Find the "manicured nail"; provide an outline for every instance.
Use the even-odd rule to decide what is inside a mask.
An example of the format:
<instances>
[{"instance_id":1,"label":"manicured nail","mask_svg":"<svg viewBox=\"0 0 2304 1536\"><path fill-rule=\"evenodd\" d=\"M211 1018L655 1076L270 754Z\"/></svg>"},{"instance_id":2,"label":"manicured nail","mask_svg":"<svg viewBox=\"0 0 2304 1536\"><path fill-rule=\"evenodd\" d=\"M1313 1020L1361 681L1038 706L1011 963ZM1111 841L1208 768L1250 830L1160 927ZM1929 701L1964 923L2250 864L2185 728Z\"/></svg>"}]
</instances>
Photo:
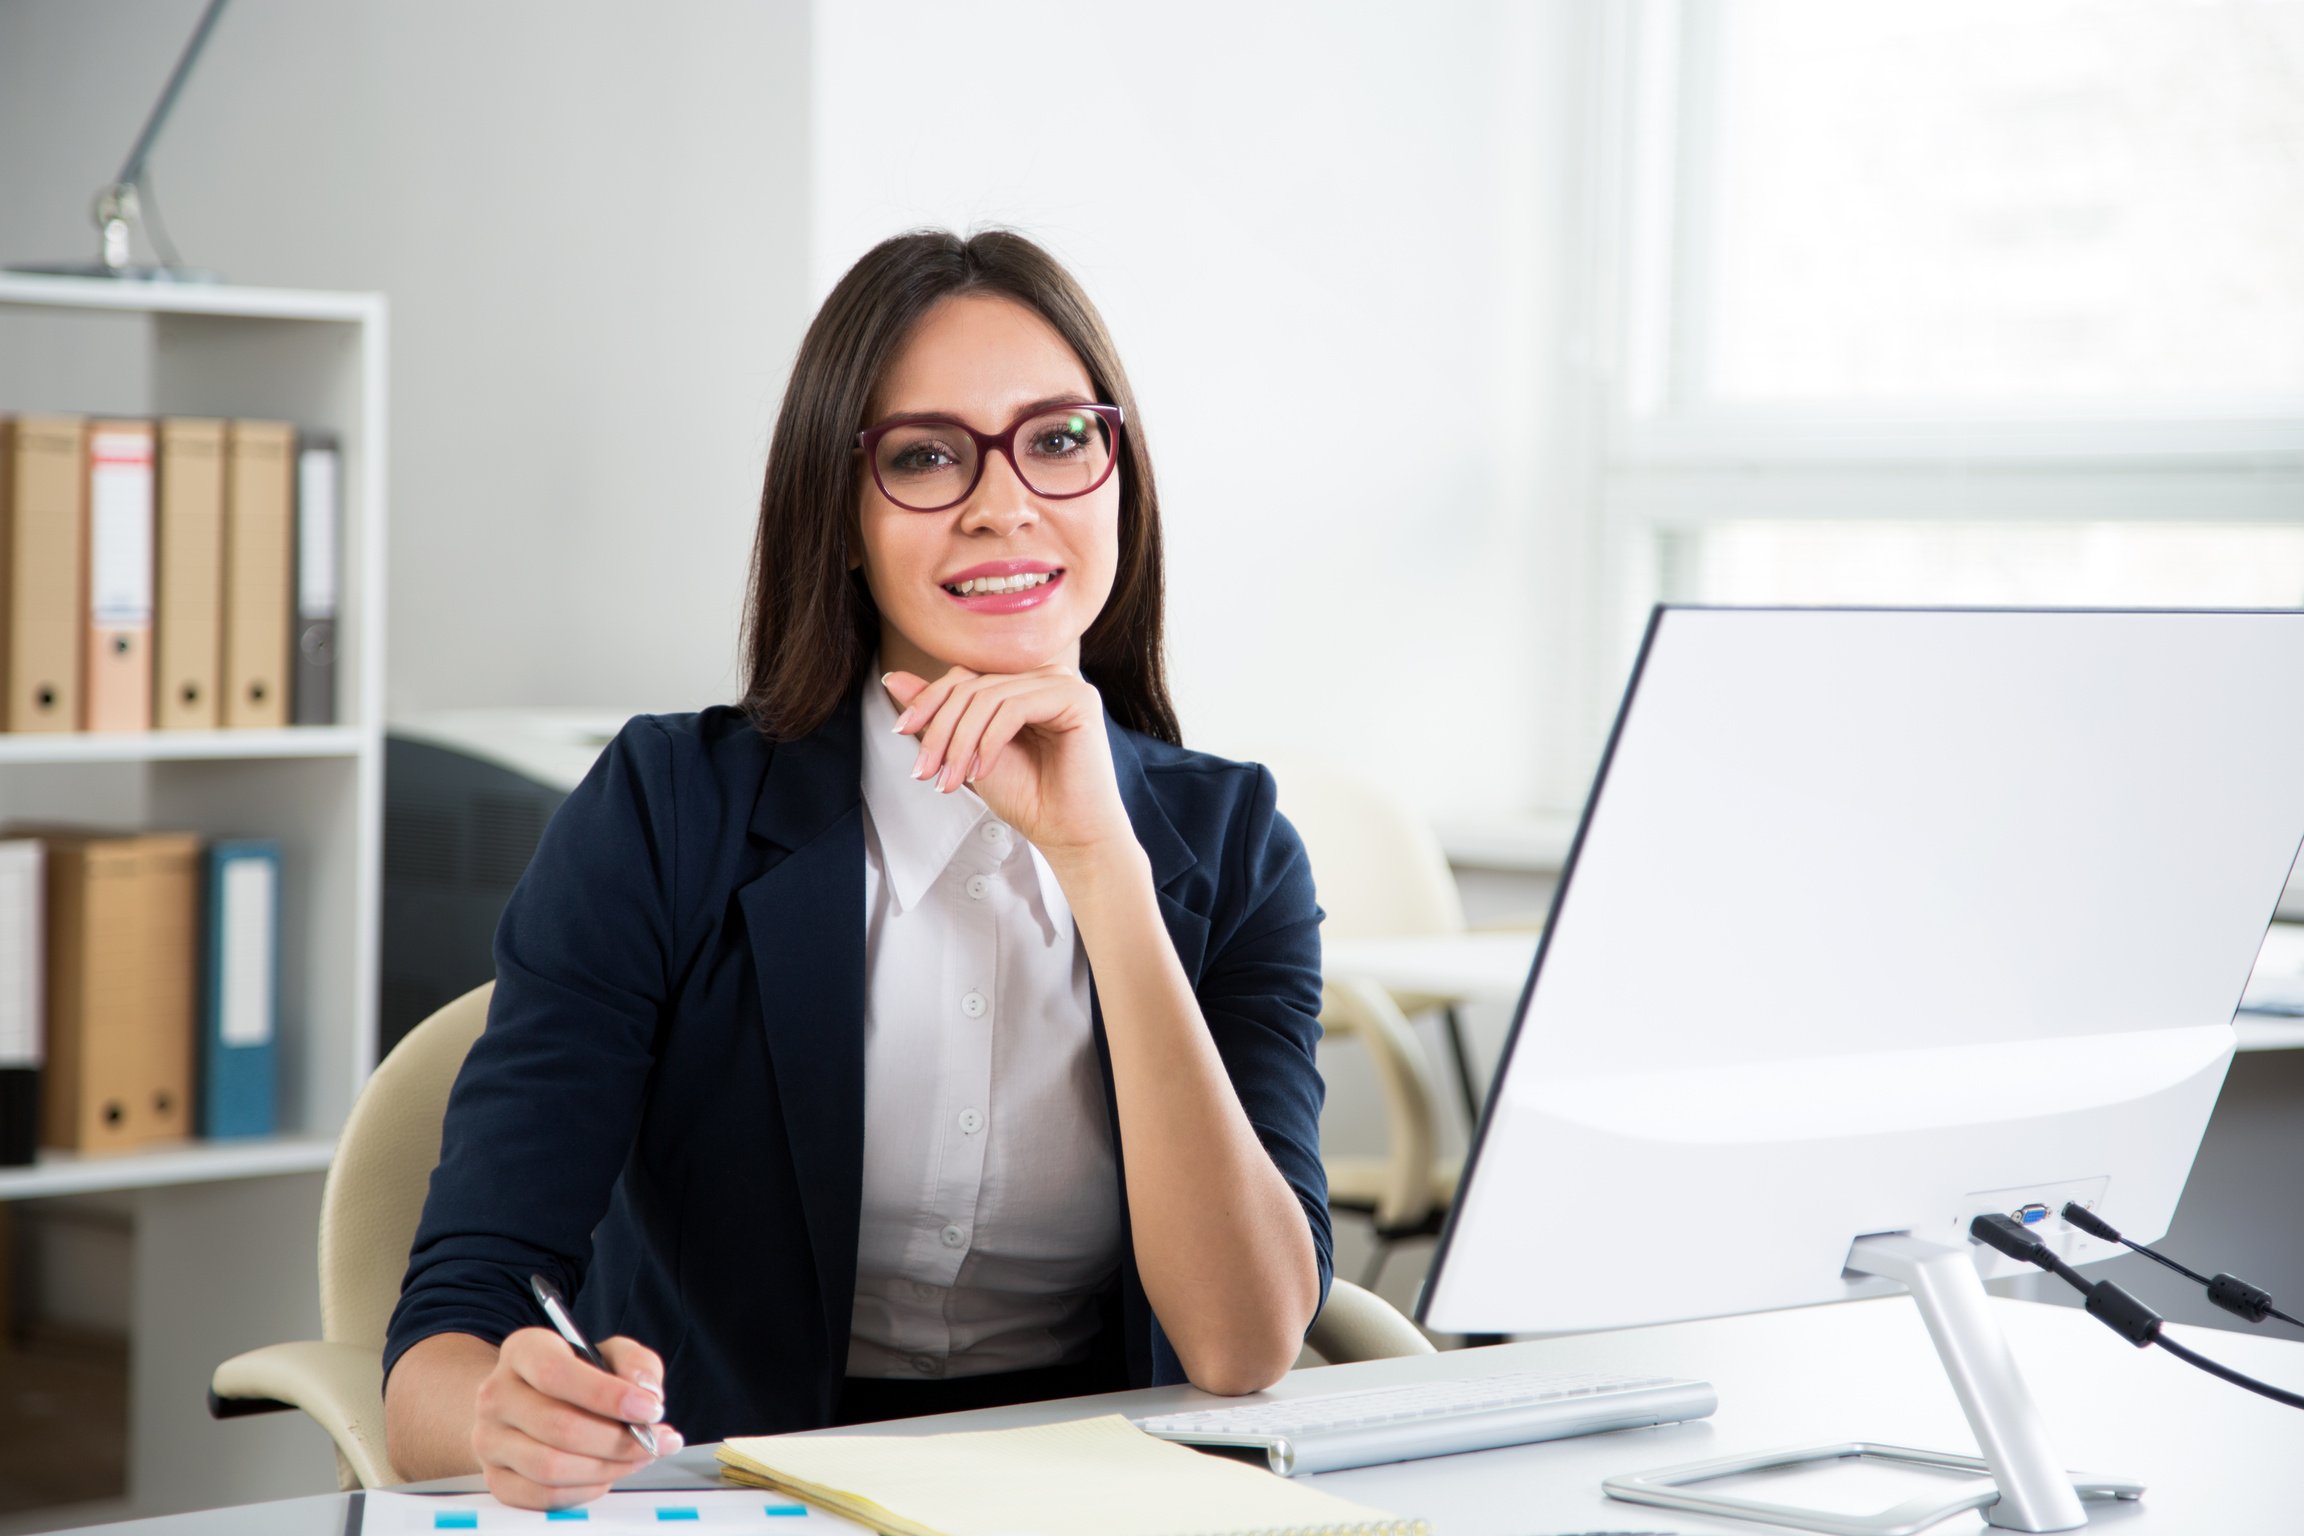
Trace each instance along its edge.
<instances>
[{"instance_id":1,"label":"manicured nail","mask_svg":"<svg viewBox=\"0 0 2304 1536\"><path fill-rule=\"evenodd\" d=\"M630 1423L654 1423L663 1416L664 1406L660 1398L638 1392L625 1393L619 1412Z\"/></svg>"},{"instance_id":2,"label":"manicured nail","mask_svg":"<svg viewBox=\"0 0 2304 1536\"><path fill-rule=\"evenodd\" d=\"M685 1446L684 1437L675 1429L665 1426L659 1428L656 1433L659 1456L666 1456L677 1453Z\"/></svg>"},{"instance_id":3,"label":"manicured nail","mask_svg":"<svg viewBox=\"0 0 2304 1536\"><path fill-rule=\"evenodd\" d=\"M661 1385L655 1376L645 1371L640 1371L632 1378L635 1385L661 1398L663 1394Z\"/></svg>"},{"instance_id":4,"label":"manicured nail","mask_svg":"<svg viewBox=\"0 0 2304 1536\"><path fill-rule=\"evenodd\" d=\"M893 728L895 733L902 734L907 733L911 728L913 721L913 712L908 709L898 716Z\"/></svg>"},{"instance_id":5,"label":"manicured nail","mask_svg":"<svg viewBox=\"0 0 2304 1536\"><path fill-rule=\"evenodd\" d=\"M975 783L982 771L982 761L980 756L972 756L969 771L966 776L966 783Z\"/></svg>"},{"instance_id":6,"label":"manicured nail","mask_svg":"<svg viewBox=\"0 0 2304 1536\"><path fill-rule=\"evenodd\" d=\"M926 777L929 760L929 750L924 746L917 756L910 775L916 780L922 779Z\"/></svg>"}]
</instances>

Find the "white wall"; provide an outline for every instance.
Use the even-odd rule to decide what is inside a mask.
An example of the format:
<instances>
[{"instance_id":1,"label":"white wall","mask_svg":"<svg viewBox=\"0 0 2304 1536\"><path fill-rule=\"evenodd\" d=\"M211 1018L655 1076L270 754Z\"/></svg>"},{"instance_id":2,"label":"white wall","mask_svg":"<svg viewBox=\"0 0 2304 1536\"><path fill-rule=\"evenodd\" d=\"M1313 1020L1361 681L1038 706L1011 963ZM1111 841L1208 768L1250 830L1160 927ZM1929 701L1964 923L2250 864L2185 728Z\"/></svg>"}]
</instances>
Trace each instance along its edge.
<instances>
[{"instance_id":1,"label":"white wall","mask_svg":"<svg viewBox=\"0 0 2304 1536\"><path fill-rule=\"evenodd\" d=\"M726 0L635 7L605 0L233 0L220 21L150 163L161 210L184 260L247 284L385 290L393 307L388 713L520 703L679 709L733 696L742 591L767 430L805 316L807 5ZM11 0L0 7L0 261L93 257L90 196L115 173L201 9L198 0Z\"/></svg>"},{"instance_id":2,"label":"white wall","mask_svg":"<svg viewBox=\"0 0 2304 1536\"><path fill-rule=\"evenodd\" d=\"M916 224L1009 224L1037 237L1078 274L1115 332L1157 460L1170 560L1170 658L1188 743L1240 756L1284 748L1342 758L1447 816L1580 799L1583 783L1543 782L1545 747L1571 728L1569 597L1578 586L1576 445L1561 436L1573 408L1584 95L1595 14L1588 6L1467 0L1435 7L1380 3L1068 8L901 1L820 8L814 28L809 292L819 298L870 243Z\"/></svg>"}]
</instances>

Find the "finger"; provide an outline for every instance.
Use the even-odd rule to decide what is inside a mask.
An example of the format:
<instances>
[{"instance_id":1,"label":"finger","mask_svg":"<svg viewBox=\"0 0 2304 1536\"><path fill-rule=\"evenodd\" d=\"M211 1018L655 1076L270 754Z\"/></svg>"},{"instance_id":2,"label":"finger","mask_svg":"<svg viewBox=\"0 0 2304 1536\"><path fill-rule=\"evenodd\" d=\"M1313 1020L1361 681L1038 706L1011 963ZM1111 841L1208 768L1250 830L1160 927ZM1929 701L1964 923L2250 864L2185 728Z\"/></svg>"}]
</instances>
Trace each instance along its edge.
<instances>
[{"instance_id":1,"label":"finger","mask_svg":"<svg viewBox=\"0 0 2304 1536\"><path fill-rule=\"evenodd\" d=\"M565 1509L589 1502L608 1492L611 1483L558 1485L540 1483L506 1467L490 1465L483 1468L488 1493L509 1507L533 1510Z\"/></svg>"},{"instance_id":2,"label":"finger","mask_svg":"<svg viewBox=\"0 0 2304 1536\"><path fill-rule=\"evenodd\" d=\"M943 762L938 773L937 786L940 792L949 793L958 787L980 751L979 745L986 725L1005 700L1023 685L1015 680L1004 680L1003 684L971 690L961 705L943 746Z\"/></svg>"},{"instance_id":3,"label":"finger","mask_svg":"<svg viewBox=\"0 0 2304 1536\"><path fill-rule=\"evenodd\" d=\"M590 1365L554 1333L541 1329L522 1329L507 1338L499 1359L523 1382L542 1395L573 1406L602 1419L625 1423L652 1423L664 1416L661 1390L650 1390Z\"/></svg>"},{"instance_id":4,"label":"finger","mask_svg":"<svg viewBox=\"0 0 2304 1536\"><path fill-rule=\"evenodd\" d=\"M548 1451L581 1458L582 1464L568 1475L581 1479L600 1476L619 1477L652 1459L648 1451L631 1431L631 1420L613 1416L602 1416L518 1384L504 1392L493 1406L495 1420L514 1435ZM514 1457L511 1464L531 1476L538 1476L522 1463L515 1439L505 1440L505 1454Z\"/></svg>"},{"instance_id":5,"label":"finger","mask_svg":"<svg viewBox=\"0 0 2304 1536\"><path fill-rule=\"evenodd\" d=\"M1010 744L1031 721L1019 700L1011 698L1003 700L990 717L976 746L977 764L968 777L971 783L995 771Z\"/></svg>"},{"instance_id":6,"label":"finger","mask_svg":"<svg viewBox=\"0 0 2304 1536\"><path fill-rule=\"evenodd\" d=\"M881 682L899 712L898 732L902 730L903 713L911 703L928 685L926 680L908 672L892 671L882 675Z\"/></svg>"},{"instance_id":7,"label":"finger","mask_svg":"<svg viewBox=\"0 0 2304 1536\"><path fill-rule=\"evenodd\" d=\"M661 1359L653 1350L627 1337L617 1336L601 1342L597 1347L613 1374L663 1398L664 1369Z\"/></svg>"},{"instance_id":8,"label":"finger","mask_svg":"<svg viewBox=\"0 0 2304 1536\"><path fill-rule=\"evenodd\" d=\"M953 689L978 675L963 668L953 667L942 677L925 685L912 696L899 716L896 728L899 733L910 734L918 731L923 722L929 721Z\"/></svg>"},{"instance_id":9,"label":"finger","mask_svg":"<svg viewBox=\"0 0 2304 1536\"><path fill-rule=\"evenodd\" d=\"M926 780L940 773L944 765L951 736L970 699L982 690L1008 680L972 674L943 691L937 703L933 707L917 701L911 711L926 722L917 727L920 750L913 769L914 778Z\"/></svg>"}]
</instances>

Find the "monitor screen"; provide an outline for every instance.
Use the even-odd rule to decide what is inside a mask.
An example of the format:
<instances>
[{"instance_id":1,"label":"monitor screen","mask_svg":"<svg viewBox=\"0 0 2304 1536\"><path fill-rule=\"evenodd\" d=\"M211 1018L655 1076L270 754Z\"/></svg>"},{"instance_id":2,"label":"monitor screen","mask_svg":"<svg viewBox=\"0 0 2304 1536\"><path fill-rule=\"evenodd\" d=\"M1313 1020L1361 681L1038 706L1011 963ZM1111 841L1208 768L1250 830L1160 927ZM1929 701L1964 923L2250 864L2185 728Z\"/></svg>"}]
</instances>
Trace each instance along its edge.
<instances>
[{"instance_id":1,"label":"monitor screen","mask_svg":"<svg viewBox=\"0 0 2304 1536\"><path fill-rule=\"evenodd\" d=\"M1589 1330L1836 1300L1895 1288L1843 1270L1856 1238L1893 1232L1960 1242L1973 1215L2083 1201L2140 1241L2165 1231L2229 1060L2232 1016L2304 835L2304 613L1664 608L1655 611L1567 866L1417 1315L1435 1329L1484 1332ZM2040 1230L2073 1263L2117 1251L2051 1220ZM1988 1254L1987 1275L2016 1267Z\"/></svg>"}]
</instances>

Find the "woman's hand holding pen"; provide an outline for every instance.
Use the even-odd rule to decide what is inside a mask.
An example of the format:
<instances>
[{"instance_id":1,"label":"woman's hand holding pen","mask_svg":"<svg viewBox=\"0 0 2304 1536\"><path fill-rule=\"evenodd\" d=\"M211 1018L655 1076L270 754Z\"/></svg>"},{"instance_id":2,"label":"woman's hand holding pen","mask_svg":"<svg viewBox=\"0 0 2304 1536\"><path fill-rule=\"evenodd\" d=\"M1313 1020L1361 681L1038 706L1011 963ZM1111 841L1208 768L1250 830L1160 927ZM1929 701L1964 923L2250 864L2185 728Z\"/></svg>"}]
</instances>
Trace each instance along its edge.
<instances>
[{"instance_id":1,"label":"woman's hand holding pen","mask_svg":"<svg viewBox=\"0 0 2304 1536\"><path fill-rule=\"evenodd\" d=\"M662 1363L655 1353L628 1338L609 1338L598 1346L613 1375L588 1365L551 1328L535 1327L515 1331L503 1340L495 1367L478 1389L472 1443L491 1494L507 1505L531 1509L562 1508L589 1501L653 1459L629 1431L630 1424L653 1425L659 1455L670 1455L684 1445L678 1431L663 1423Z\"/></svg>"},{"instance_id":2,"label":"woman's hand holding pen","mask_svg":"<svg viewBox=\"0 0 2304 1536\"><path fill-rule=\"evenodd\" d=\"M1052 665L1017 674L981 674L956 666L932 683L906 671L888 672L881 681L900 710L896 730L916 736L921 747L913 775L947 794L965 782L1002 818L1055 865L1113 850L1136 850L1133 830L1118 792L1100 694L1075 671Z\"/></svg>"}]
</instances>

